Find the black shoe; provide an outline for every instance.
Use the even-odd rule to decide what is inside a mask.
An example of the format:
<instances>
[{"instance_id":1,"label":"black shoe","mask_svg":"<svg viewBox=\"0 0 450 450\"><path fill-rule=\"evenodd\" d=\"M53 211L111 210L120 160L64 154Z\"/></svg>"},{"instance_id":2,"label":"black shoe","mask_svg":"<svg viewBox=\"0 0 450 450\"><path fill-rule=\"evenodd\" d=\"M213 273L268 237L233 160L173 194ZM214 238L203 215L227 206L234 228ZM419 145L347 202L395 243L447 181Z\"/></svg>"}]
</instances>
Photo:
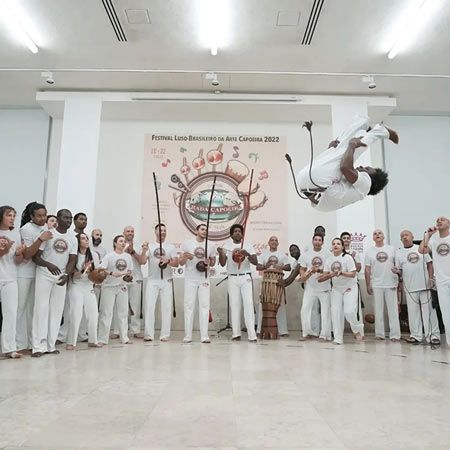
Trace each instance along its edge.
<instances>
[{"instance_id":1,"label":"black shoe","mask_svg":"<svg viewBox=\"0 0 450 450\"><path fill-rule=\"evenodd\" d=\"M52 355L60 354L60 351L58 350L53 350L55 351L49 351L44 353L47 354L54 354Z\"/></svg>"}]
</instances>

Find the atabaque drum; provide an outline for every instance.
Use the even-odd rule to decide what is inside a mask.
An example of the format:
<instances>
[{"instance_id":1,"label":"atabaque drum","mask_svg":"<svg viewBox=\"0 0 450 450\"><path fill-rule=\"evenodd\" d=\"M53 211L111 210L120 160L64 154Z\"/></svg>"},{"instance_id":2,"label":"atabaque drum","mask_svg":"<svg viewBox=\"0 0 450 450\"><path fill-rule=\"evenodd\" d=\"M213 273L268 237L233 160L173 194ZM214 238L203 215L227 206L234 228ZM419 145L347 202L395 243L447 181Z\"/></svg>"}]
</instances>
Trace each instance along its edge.
<instances>
[{"instance_id":1,"label":"atabaque drum","mask_svg":"<svg viewBox=\"0 0 450 450\"><path fill-rule=\"evenodd\" d=\"M283 271L275 269L268 269L264 271L261 287L261 292L260 297L263 311L260 339L279 339L276 316L282 301L285 301L285 288L277 283L283 278Z\"/></svg>"}]
</instances>

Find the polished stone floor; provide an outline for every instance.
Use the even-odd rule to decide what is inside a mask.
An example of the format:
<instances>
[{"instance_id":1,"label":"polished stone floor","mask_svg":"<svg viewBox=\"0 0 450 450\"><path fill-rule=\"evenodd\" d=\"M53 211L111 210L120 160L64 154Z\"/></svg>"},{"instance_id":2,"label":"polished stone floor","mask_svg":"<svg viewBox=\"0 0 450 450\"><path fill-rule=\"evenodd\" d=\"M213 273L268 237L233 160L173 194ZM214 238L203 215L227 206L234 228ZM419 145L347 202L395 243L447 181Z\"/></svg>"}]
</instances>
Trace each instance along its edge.
<instances>
[{"instance_id":1,"label":"polished stone floor","mask_svg":"<svg viewBox=\"0 0 450 450\"><path fill-rule=\"evenodd\" d=\"M315 342L298 342L298 333L282 340L251 344L244 341L233 343L225 333L219 337L213 335L211 344L181 344L179 333L168 343L144 343L140 341L126 346L115 343L101 349L89 349L82 343L76 352L61 351L59 356L48 355L38 359L24 358L20 361L0 360L0 448L46 450L85 449L258 449L439 450L450 449L450 351L445 348L433 350L428 347L386 342L376 342L368 338L365 343L357 344L348 335L344 346Z\"/></svg>"}]
</instances>

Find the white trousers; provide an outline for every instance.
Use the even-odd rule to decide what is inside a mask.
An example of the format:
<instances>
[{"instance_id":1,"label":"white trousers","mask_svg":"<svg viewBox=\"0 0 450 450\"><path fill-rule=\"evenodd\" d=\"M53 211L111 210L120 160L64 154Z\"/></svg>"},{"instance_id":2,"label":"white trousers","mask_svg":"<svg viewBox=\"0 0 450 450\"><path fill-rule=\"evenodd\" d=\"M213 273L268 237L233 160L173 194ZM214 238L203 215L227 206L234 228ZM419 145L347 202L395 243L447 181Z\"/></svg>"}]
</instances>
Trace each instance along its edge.
<instances>
[{"instance_id":1,"label":"white trousers","mask_svg":"<svg viewBox=\"0 0 450 450\"><path fill-rule=\"evenodd\" d=\"M303 337L312 336L317 336L317 330L314 330L312 326L312 312L316 301L320 302L321 327L320 332L320 338L328 340L331 340L331 318L330 295L330 291L321 292L317 292L307 289L306 289L303 296L303 300L301 310L301 315L302 331Z\"/></svg>"},{"instance_id":2,"label":"white trousers","mask_svg":"<svg viewBox=\"0 0 450 450\"><path fill-rule=\"evenodd\" d=\"M63 324L60 326L57 339L62 342L66 343L67 341L68 334L69 330L70 314L70 304L68 290L66 290L64 305L63 314Z\"/></svg>"},{"instance_id":3,"label":"white trousers","mask_svg":"<svg viewBox=\"0 0 450 450\"><path fill-rule=\"evenodd\" d=\"M126 285L120 285L116 286L103 286L101 294L98 330L98 343L108 344L110 331L114 308L116 306L118 326L119 335L123 344L129 341L128 334L128 290Z\"/></svg>"},{"instance_id":4,"label":"white trousers","mask_svg":"<svg viewBox=\"0 0 450 450\"><path fill-rule=\"evenodd\" d=\"M331 290L331 313L334 336L334 341L339 344L343 344L343 339L345 320L345 318L350 325L351 329L354 334L359 333L363 336L364 334L364 326L361 319L361 312L359 321L357 317L358 307L358 286L351 287L342 293L334 289Z\"/></svg>"},{"instance_id":5,"label":"white trousers","mask_svg":"<svg viewBox=\"0 0 450 450\"><path fill-rule=\"evenodd\" d=\"M185 278L184 289L184 310L185 332L185 338L192 340L193 321L196 299L198 295L199 313L199 324L201 341L208 339L208 324L210 304L210 285L209 280L199 281L192 280Z\"/></svg>"},{"instance_id":6,"label":"white trousers","mask_svg":"<svg viewBox=\"0 0 450 450\"><path fill-rule=\"evenodd\" d=\"M155 280L148 278L147 281L144 303L144 337L154 339L155 329L155 308L158 297L160 298L161 320L161 327L160 338L169 338L171 325L172 306L173 284L172 280L162 279L164 280Z\"/></svg>"},{"instance_id":7,"label":"white trousers","mask_svg":"<svg viewBox=\"0 0 450 450\"><path fill-rule=\"evenodd\" d=\"M432 308L431 301L431 293L426 290L411 292L405 290L404 293L406 298L410 332L410 336L419 341L423 340L423 329L425 332L425 337L428 342L432 336L439 339L440 333L436 310Z\"/></svg>"},{"instance_id":8,"label":"white trousers","mask_svg":"<svg viewBox=\"0 0 450 450\"><path fill-rule=\"evenodd\" d=\"M140 320L141 313L141 300L143 281L134 281L128 284L128 289L129 303L134 315L130 316L130 324L129 329L132 334L137 334L141 332L141 318Z\"/></svg>"},{"instance_id":9,"label":"white trousers","mask_svg":"<svg viewBox=\"0 0 450 450\"><path fill-rule=\"evenodd\" d=\"M32 349L33 353L40 352L44 353L54 351L63 312L66 292L66 285L62 286L57 285L60 276L53 276L50 272L46 273L37 269L35 288L35 301L32 326Z\"/></svg>"},{"instance_id":10,"label":"white trousers","mask_svg":"<svg viewBox=\"0 0 450 450\"><path fill-rule=\"evenodd\" d=\"M278 334L283 335L288 334L287 320L286 309L286 304L282 301L276 315ZM260 302L258 303L257 320L257 333L261 333L262 320L263 316L262 303Z\"/></svg>"},{"instance_id":11,"label":"white trousers","mask_svg":"<svg viewBox=\"0 0 450 450\"><path fill-rule=\"evenodd\" d=\"M250 275L233 276L228 275L227 286L231 313L232 337L237 337L241 336L241 304L244 312L244 320L249 340L256 340L255 323L255 316L253 300L253 292L252 279Z\"/></svg>"},{"instance_id":12,"label":"white trousers","mask_svg":"<svg viewBox=\"0 0 450 450\"><path fill-rule=\"evenodd\" d=\"M70 316L67 343L71 345L76 346L78 336L82 317L86 318L88 333L88 343L97 343L98 310L97 301L92 285L87 285L79 283L81 284L72 284L68 287L70 306Z\"/></svg>"},{"instance_id":13,"label":"white trousers","mask_svg":"<svg viewBox=\"0 0 450 450\"><path fill-rule=\"evenodd\" d=\"M321 316L320 303L317 299L312 307L311 318L311 327L314 336L319 336L321 331Z\"/></svg>"},{"instance_id":14,"label":"white trousers","mask_svg":"<svg viewBox=\"0 0 450 450\"><path fill-rule=\"evenodd\" d=\"M24 349L31 349L31 336L33 312L34 307L35 285L35 278L17 278L18 292L18 308L17 315L16 338L17 349L21 350Z\"/></svg>"},{"instance_id":15,"label":"white trousers","mask_svg":"<svg viewBox=\"0 0 450 450\"><path fill-rule=\"evenodd\" d=\"M375 336L379 338L385 338L384 311L384 304L386 304L389 321L389 339L400 339L401 336L397 300L397 288L373 288L374 298L375 322Z\"/></svg>"},{"instance_id":16,"label":"white trousers","mask_svg":"<svg viewBox=\"0 0 450 450\"><path fill-rule=\"evenodd\" d=\"M2 309L3 320L1 332L1 346L3 353L8 353L16 351L16 327L17 321L18 299L18 287L16 281L2 282L0 280L0 298Z\"/></svg>"},{"instance_id":17,"label":"white trousers","mask_svg":"<svg viewBox=\"0 0 450 450\"><path fill-rule=\"evenodd\" d=\"M450 282L436 287L437 288L439 300L439 303L445 328L446 334L447 345L450 346Z\"/></svg>"},{"instance_id":18,"label":"white trousers","mask_svg":"<svg viewBox=\"0 0 450 450\"><path fill-rule=\"evenodd\" d=\"M344 138L340 139L340 143L336 148L332 147L326 150L313 160L311 175L309 174L310 164L304 167L298 174L296 179L299 189L313 189L318 187L314 184L327 188L337 181L341 179L342 173L340 168L341 160L347 149L349 140L353 137L363 136L361 140L366 146L359 147L355 152L354 160L356 161L367 148L377 140L389 137L389 133L383 125L375 125L373 129L368 132L364 131L368 126L368 118L362 117L358 117L352 125L344 133Z\"/></svg>"}]
</instances>

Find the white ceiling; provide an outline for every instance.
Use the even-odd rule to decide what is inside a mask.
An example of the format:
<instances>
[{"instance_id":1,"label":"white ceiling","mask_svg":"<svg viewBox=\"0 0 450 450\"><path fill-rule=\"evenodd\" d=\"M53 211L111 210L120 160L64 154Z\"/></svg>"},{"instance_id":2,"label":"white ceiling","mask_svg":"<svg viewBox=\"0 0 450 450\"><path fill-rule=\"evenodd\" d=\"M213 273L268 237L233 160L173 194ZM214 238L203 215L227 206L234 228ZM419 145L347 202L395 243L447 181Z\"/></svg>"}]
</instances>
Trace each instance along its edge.
<instances>
[{"instance_id":1,"label":"white ceiling","mask_svg":"<svg viewBox=\"0 0 450 450\"><path fill-rule=\"evenodd\" d=\"M247 92L392 96L398 99L394 114L450 114L450 1L440 0L440 8L410 48L393 60L387 59L384 46L386 38L402 11L412 0L325 0L311 46L300 45L314 0L230 0L230 41L214 58L201 43L198 34L199 25L194 0L112 0L129 42L118 42L100 0L16 0L32 21L38 31L40 51L35 55L14 39L0 21L0 107L37 107L36 92L41 90L174 91L210 91L211 87L204 79L204 71L219 72L220 90L227 92ZM261 113L270 120L293 120L292 108L262 108L258 105L251 108L238 105L234 108L227 106L217 120L225 120L231 116L253 115L256 121ZM376 76L377 88L371 91L361 81L361 75L306 75L319 72L341 74L429 74L438 77ZM148 9L151 24L129 25L124 9ZM279 11L300 12L298 26L276 26ZM174 110L166 105L151 110L161 121L170 118ZM40 75L40 70L54 70L55 85L48 87ZM160 73L128 72L132 70L147 70L188 71L188 73ZM139 119L139 107L129 113ZM275 72L299 72L303 74L280 74ZM110 69L117 71L91 71Z\"/></svg>"}]
</instances>

